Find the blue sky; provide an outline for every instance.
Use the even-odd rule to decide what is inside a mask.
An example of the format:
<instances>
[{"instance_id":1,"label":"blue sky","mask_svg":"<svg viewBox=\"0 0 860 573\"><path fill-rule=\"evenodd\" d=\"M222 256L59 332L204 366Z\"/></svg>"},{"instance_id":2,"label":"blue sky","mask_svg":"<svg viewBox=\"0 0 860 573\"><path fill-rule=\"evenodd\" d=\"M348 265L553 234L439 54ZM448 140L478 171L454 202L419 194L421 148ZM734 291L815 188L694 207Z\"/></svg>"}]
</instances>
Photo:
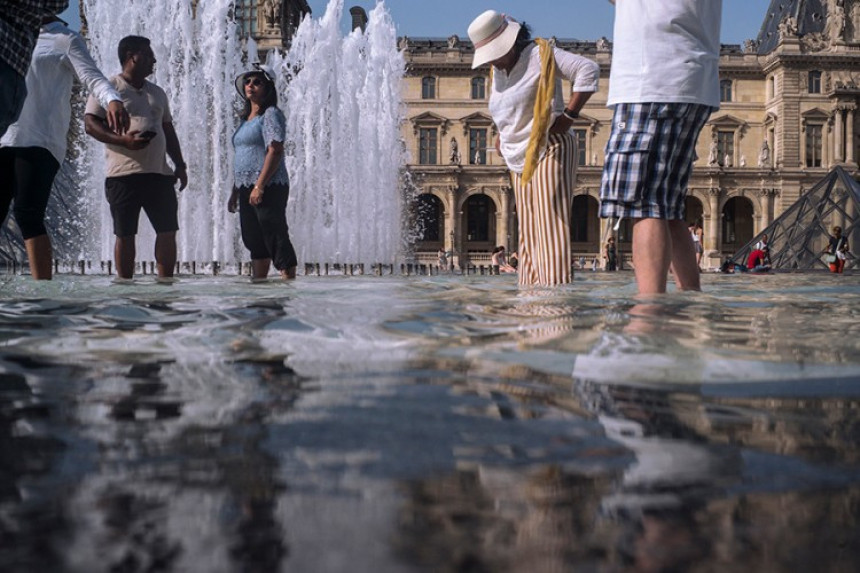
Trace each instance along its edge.
<instances>
[{"instance_id":1,"label":"blue sky","mask_svg":"<svg viewBox=\"0 0 860 573\"><path fill-rule=\"evenodd\" d=\"M387 0L386 4L397 26L398 35L417 37L447 37L454 33L465 39L468 25L474 17L487 9L494 9L508 13L519 20L529 22L536 36L594 40L602 36L612 39L612 21L613 9L607 0L497 0L493 1L475 0ZM722 42L738 44L757 35L769 3L765 0L723 0ZM369 11L376 5L376 0L345 0L345 27L349 17L347 9L357 4ZM321 17L329 0L308 0L314 17ZM72 0L73 8L66 13L66 18L77 28L77 0Z\"/></svg>"}]
</instances>

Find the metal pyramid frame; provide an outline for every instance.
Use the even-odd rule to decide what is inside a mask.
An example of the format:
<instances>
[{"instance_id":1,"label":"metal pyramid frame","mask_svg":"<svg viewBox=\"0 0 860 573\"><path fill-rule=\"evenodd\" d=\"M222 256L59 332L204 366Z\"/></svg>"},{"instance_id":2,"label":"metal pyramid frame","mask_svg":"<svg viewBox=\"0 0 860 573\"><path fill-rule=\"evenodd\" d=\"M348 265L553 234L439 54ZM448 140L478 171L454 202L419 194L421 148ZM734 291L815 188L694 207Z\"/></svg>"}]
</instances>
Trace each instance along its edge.
<instances>
[{"instance_id":1,"label":"metal pyramid frame","mask_svg":"<svg viewBox=\"0 0 860 573\"><path fill-rule=\"evenodd\" d=\"M860 238L860 184L842 167L837 166L833 169L767 227L734 254L731 260L736 263L745 264L750 253L763 236L767 234L772 268L776 270L829 270L829 265L823 261L823 253L828 246L832 226L840 226L852 249L860 248L856 241ZM860 258L850 253L846 261L845 269L860 268Z\"/></svg>"}]
</instances>

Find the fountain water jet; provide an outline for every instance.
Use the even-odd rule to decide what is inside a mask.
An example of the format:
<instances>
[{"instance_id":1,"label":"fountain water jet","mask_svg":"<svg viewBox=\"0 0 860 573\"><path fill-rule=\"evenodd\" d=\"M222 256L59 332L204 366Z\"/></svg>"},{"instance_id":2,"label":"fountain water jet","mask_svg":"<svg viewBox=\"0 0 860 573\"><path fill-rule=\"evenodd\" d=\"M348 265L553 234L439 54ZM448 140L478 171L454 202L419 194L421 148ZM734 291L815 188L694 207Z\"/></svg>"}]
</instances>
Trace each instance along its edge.
<instances>
[{"instance_id":1,"label":"fountain water jet","mask_svg":"<svg viewBox=\"0 0 860 573\"><path fill-rule=\"evenodd\" d=\"M401 178L405 157L399 129L401 120L400 84L405 62L397 49L394 25L382 2L370 14L366 32L356 30L344 37L339 30L344 0L331 0L320 22L307 17L298 30L288 54L270 53L268 63L277 69L280 106L288 117L286 162L292 180L288 219L300 262L365 263L393 261L401 251L402 223ZM234 77L247 68L238 27L232 17L233 0L214 0L198 3L194 14L189 0L127 1L121 11L105 0L82 0L82 7L89 27L92 55L109 76L120 71L115 49L123 36L134 34L150 37L158 63L151 79L166 90L189 172L189 187L180 194L179 261L234 261L248 258L240 240L238 219L224 208L232 181L232 135L237 125L240 102L233 85ZM81 205L90 235L83 246L83 258L111 260L113 239L110 215L103 193L104 155L101 143L87 138L78 164L87 194ZM140 224L139 253L149 252L154 238L148 224ZM256 47L249 41L249 59L255 59Z\"/></svg>"}]
</instances>

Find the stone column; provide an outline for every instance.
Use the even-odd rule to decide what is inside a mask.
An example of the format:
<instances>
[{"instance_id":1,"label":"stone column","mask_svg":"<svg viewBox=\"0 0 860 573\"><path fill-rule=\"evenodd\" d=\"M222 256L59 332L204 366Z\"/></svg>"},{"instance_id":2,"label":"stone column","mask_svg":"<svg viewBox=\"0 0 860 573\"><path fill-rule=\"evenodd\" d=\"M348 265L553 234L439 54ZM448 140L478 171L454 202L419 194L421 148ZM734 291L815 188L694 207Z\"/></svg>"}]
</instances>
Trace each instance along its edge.
<instances>
[{"instance_id":1,"label":"stone column","mask_svg":"<svg viewBox=\"0 0 860 573\"><path fill-rule=\"evenodd\" d=\"M759 233L771 223L771 214L772 210L771 191L770 189L762 189L758 192L761 198L761 205L762 211L760 221L760 228L754 232Z\"/></svg>"},{"instance_id":2,"label":"stone column","mask_svg":"<svg viewBox=\"0 0 860 573\"><path fill-rule=\"evenodd\" d=\"M829 168L831 164L832 150L831 152L832 142L832 129L828 120L822 127L822 167Z\"/></svg>"},{"instance_id":3,"label":"stone column","mask_svg":"<svg viewBox=\"0 0 860 573\"><path fill-rule=\"evenodd\" d=\"M710 255L716 254L719 259L721 226L721 213L719 208L721 192L721 188L710 188L708 192L710 211L711 215L706 225L708 229L705 229L706 244L703 246L705 251Z\"/></svg>"},{"instance_id":4,"label":"stone column","mask_svg":"<svg viewBox=\"0 0 860 573\"><path fill-rule=\"evenodd\" d=\"M449 186L446 191L447 203L450 206L446 213L446 220L445 224L446 234L445 241L449 244L446 244L446 250L454 251L455 257L459 254L457 246L460 238L459 219L457 215L458 211L457 206L457 187Z\"/></svg>"},{"instance_id":5,"label":"stone column","mask_svg":"<svg viewBox=\"0 0 860 573\"><path fill-rule=\"evenodd\" d=\"M854 127L854 108L850 108L846 110L846 133L845 137L846 151L846 163L855 163Z\"/></svg>"},{"instance_id":6,"label":"stone column","mask_svg":"<svg viewBox=\"0 0 860 573\"><path fill-rule=\"evenodd\" d=\"M510 208L509 189L506 187L499 187L500 211L497 215L496 245L504 245L506 250L510 251L511 247L508 243L509 226L510 218Z\"/></svg>"},{"instance_id":7,"label":"stone column","mask_svg":"<svg viewBox=\"0 0 860 573\"><path fill-rule=\"evenodd\" d=\"M842 108L836 108L834 120L834 163L842 163L844 160L844 136L842 112Z\"/></svg>"}]
</instances>

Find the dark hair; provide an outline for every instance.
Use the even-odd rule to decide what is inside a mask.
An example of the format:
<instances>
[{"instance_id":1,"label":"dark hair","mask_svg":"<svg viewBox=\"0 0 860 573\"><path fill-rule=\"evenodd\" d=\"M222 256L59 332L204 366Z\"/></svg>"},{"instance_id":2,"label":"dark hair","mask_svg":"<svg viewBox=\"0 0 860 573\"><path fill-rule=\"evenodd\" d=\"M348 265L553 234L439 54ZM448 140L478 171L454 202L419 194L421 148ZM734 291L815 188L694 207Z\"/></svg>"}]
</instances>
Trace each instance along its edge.
<instances>
[{"instance_id":1,"label":"dark hair","mask_svg":"<svg viewBox=\"0 0 860 573\"><path fill-rule=\"evenodd\" d=\"M514 44L514 47L517 54L521 53L532 41L531 28L523 21Z\"/></svg>"},{"instance_id":2,"label":"dark hair","mask_svg":"<svg viewBox=\"0 0 860 573\"><path fill-rule=\"evenodd\" d=\"M262 113L270 107L276 107L278 103L277 91L273 82L262 72L255 71L244 74L243 79L243 84L246 77L258 77L263 80L263 84L266 88L266 94L260 106L260 112ZM243 110L240 115L242 120L246 120L251 112L251 102L245 97Z\"/></svg>"},{"instance_id":3,"label":"dark hair","mask_svg":"<svg viewBox=\"0 0 860 573\"><path fill-rule=\"evenodd\" d=\"M148 38L140 36L126 36L120 40L118 47L118 55L121 65L124 66L125 62L133 55L150 46L150 41Z\"/></svg>"}]
</instances>

